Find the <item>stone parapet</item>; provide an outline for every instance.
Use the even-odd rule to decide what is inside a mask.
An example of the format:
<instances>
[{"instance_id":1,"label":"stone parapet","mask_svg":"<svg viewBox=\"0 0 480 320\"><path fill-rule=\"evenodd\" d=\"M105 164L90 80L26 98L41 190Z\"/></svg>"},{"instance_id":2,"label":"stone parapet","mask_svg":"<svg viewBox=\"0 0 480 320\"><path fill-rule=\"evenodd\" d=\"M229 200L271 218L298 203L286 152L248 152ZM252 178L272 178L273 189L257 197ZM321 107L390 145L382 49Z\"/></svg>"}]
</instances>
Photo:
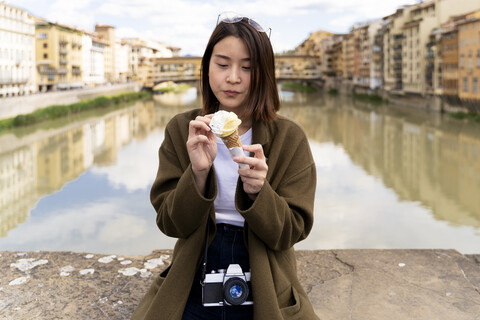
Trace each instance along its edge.
<instances>
[{"instance_id":1,"label":"stone parapet","mask_svg":"<svg viewBox=\"0 0 480 320\"><path fill-rule=\"evenodd\" d=\"M0 98L0 120L14 117L21 114L27 114L33 112L38 109L44 108L53 105L62 105L75 103L85 99L90 99L102 95L111 95L122 92L133 91L139 91L140 89L139 85L135 82L111 85L106 85L93 88L89 88L73 90L61 91L35 94L26 96L20 96L5 98Z\"/></svg>"},{"instance_id":2,"label":"stone parapet","mask_svg":"<svg viewBox=\"0 0 480 320\"><path fill-rule=\"evenodd\" d=\"M312 302L317 313L321 319L389 320L422 319L442 319L471 320L480 319L480 255L463 255L454 250L323 250L319 251L297 251L298 275ZM129 319L135 307L154 279L171 261L171 250L158 250L148 255L135 257L67 252L0 252L0 319Z\"/></svg>"}]
</instances>

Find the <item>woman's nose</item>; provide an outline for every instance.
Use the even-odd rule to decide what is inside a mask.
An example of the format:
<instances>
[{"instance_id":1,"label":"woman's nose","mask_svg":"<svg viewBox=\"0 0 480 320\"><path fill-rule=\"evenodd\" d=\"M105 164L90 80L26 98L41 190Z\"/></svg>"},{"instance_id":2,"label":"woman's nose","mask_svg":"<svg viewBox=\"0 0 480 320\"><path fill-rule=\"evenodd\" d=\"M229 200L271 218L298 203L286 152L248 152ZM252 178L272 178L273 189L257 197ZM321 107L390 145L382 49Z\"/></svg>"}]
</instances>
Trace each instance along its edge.
<instances>
[{"instance_id":1,"label":"woman's nose","mask_svg":"<svg viewBox=\"0 0 480 320\"><path fill-rule=\"evenodd\" d=\"M227 77L227 81L232 83L236 83L240 82L240 78L238 69L234 67L235 68L231 68L231 70L228 76Z\"/></svg>"}]
</instances>

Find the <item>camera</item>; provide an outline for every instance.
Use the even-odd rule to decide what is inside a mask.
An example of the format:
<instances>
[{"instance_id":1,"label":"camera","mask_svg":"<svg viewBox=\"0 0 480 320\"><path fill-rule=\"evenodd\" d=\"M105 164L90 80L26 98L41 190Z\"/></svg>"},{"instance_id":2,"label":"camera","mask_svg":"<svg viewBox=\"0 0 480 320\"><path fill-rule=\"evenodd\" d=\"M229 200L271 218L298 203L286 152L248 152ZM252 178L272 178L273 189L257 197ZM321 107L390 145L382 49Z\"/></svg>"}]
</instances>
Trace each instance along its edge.
<instances>
[{"instance_id":1,"label":"camera","mask_svg":"<svg viewBox=\"0 0 480 320\"><path fill-rule=\"evenodd\" d=\"M250 272L243 272L242 268L237 264L230 264L226 271L223 269L218 270L218 272L213 271L209 274L206 274L202 290L202 298L203 306L208 307L213 306L234 305L253 305L253 300L250 291Z\"/></svg>"}]
</instances>

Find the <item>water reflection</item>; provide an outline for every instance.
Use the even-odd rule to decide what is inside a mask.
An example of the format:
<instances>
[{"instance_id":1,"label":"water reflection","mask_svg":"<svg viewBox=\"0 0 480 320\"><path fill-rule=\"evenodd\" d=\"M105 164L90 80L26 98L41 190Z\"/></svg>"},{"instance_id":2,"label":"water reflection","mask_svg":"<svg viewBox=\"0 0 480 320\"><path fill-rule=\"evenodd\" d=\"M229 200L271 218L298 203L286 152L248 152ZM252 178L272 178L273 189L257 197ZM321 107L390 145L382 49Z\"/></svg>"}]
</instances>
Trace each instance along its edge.
<instances>
[{"instance_id":1,"label":"water reflection","mask_svg":"<svg viewBox=\"0 0 480 320\"><path fill-rule=\"evenodd\" d=\"M282 111L303 125L310 139L320 142L331 142L342 147L353 163L361 167L371 176L381 179L386 186L394 190L400 201L418 201L423 206L431 208L436 219L447 221L453 225L468 225L476 228L480 227L480 184L480 125L456 120L444 115L422 113L416 110L403 110L390 106L374 107L359 104L355 105L349 100L329 99L328 97L319 99L312 104L299 108L286 108ZM323 106L319 112L319 105Z\"/></svg>"},{"instance_id":2,"label":"water reflection","mask_svg":"<svg viewBox=\"0 0 480 320\"><path fill-rule=\"evenodd\" d=\"M127 254L146 253L158 247L159 240L170 248L174 242L162 239L151 218L155 215L148 199L148 193L158 165L157 150L163 138L163 126L173 116L189 106L166 108L153 101L147 101L97 117L71 123L56 129L40 129L28 135L21 135L16 130L0 136L0 249L15 250L67 250L122 253ZM139 250L138 243L152 243L147 250Z\"/></svg>"},{"instance_id":3,"label":"water reflection","mask_svg":"<svg viewBox=\"0 0 480 320\"><path fill-rule=\"evenodd\" d=\"M282 113L302 124L309 137L317 166L318 176L315 210L316 221L310 237L297 246L302 249L353 248L454 248L463 252L480 252L480 160L480 126L414 110L398 109L392 106L372 106L355 103L349 99L307 94L282 94ZM175 240L163 236L154 225L154 213L147 196L157 168L157 149L163 139L164 126L175 114L200 105L200 100L189 91L182 97L162 95L152 100L105 114L75 121L53 129L41 128L27 135L15 131L0 135L0 250L68 250L126 254L145 254L156 248L172 248Z\"/></svg>"}]
</instances>

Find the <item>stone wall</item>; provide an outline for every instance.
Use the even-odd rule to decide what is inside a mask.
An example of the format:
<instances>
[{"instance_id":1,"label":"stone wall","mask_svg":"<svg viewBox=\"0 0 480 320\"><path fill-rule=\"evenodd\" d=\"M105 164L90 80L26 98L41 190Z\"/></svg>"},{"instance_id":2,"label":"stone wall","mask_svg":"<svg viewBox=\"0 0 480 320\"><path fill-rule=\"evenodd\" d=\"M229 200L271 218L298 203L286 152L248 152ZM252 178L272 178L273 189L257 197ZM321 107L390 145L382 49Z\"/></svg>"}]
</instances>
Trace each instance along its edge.
<instances>
[{"instance_id":1,"label":"stone wall","mask_svg":"<svg viewBox=\"0 0 480 320\"><path fill-rule=\"evenodd\" d=\"M463 255L454 250L425 249L421 250L336 250L296 251L299 280L307 293L318 316L323 320L341 320L345 319L366 320L403 320L407 319L426 320L480 320L480 255ZM171 262L171 250L158 250L146 256L131 257L114 255L65 252L0 252L0 319L49 319L129 319L136 306L158 274Z\"/></svg>"},{"instance_id":2,"label":"stone wall","mask_svg":"<svg viewBox=\"0 0 480 320\"><path fill-rule=\"evenodd\" d=\"M87 99L102 95L109 95L122 92L133 91L140 91L140 86L136 83L132 82L132 83L119 84L107 86L107 85L93 88L74 90L62 91L43 93L39 93L27 96L23 96L4 98L0 98L0 120L17 116L16 115L30 113L38 109L54 105L70 104L85 99Z\"/></svg>"}]
</instances>

